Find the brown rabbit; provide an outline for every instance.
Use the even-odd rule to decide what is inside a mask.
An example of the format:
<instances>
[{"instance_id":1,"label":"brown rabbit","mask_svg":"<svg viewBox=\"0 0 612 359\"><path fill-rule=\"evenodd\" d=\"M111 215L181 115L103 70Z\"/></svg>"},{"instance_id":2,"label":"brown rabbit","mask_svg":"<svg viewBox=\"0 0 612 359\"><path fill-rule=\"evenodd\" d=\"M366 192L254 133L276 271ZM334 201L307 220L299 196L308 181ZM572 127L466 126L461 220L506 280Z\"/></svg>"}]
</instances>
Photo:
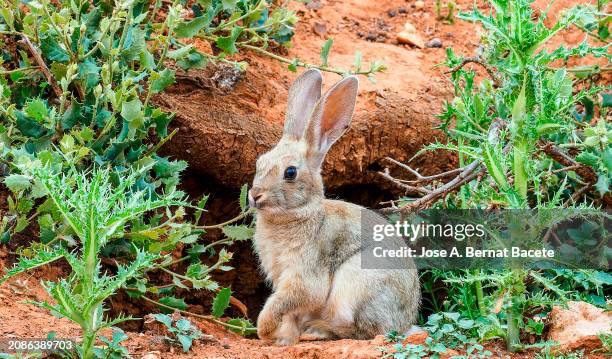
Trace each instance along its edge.
<instances>
[{"instance_id":1,"label":"brown rabbit","mask_svg":"<svg viewBox=\"0 0 612 359\"><path fill-rule=\"evenodd\" d=\"M358 79L353 76L345 77L321 97L322 76L318 70L310 70L302 73L290 88L283 136L275 147L257 160L255 178L249 194L250 207L256 208L256 226L254 245L266 277L272 284L274 292L268 299L258 318L257 325L259 338L276 340L276 344L291 345L301 340L314 340L332 338L357 338L364 339L393 330L404 332L410 329L416 319L420 300L418 273L411 261L411 269L363 269L361 261L361 227L388 223L383 217L360 206L342 201L325 199L321 170L323 160L330 147L348 128L354 109L358 88Z\"/></svg>"}]
</instances>

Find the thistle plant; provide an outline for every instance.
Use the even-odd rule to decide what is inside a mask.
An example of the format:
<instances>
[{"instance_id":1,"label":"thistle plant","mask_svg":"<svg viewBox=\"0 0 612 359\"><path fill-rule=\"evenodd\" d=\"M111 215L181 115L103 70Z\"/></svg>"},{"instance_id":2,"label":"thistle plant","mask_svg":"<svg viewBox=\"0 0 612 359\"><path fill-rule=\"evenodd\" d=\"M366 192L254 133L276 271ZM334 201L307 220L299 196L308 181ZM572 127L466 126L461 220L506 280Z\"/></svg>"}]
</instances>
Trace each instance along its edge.
<instances>
[{"instance_id":1,"label":"thistle plant","mask_svg":"<svg viewBox=\"0 0 612 359\"><path fill-rule=\"evenodd\" d=\"M429 206L440 208L507 208L511 209L598 208L609 206L612 174L612 128L609 123L610 87L598 80L602 72L610 71L609 16L603 10L603 2L596 5L582 4L556 14L557 19L551 19L550 5L537 14L530 0L491 0L488 14L477 9L457 15L461 19L477 23L483 27L482 45L475 56L459 56L447 48L447 65L456 97L445 105L440 127L446 133L448 142L431 144L421 151L446 150L457 154L460 168L431 176L424 176L409 166L390 159L390 163L406 170L413 179L392 178L387 171L380 174L409 193L426 194L421 197L401 199L384 212L407 214ZM458 273L433 273L450 287L449 293L466 294L452 287L465 285L473 299L463 302L458 298L450 304L489 324L487 334L506 339L510 350L520 349L520 330L527 328L529 321L523 316L534 308L546 308L566 300L573 290L562 290L555 281L559 277L552 272L516 269L505 271L477 270ZM571 27L585 31L584 40L575 47L548 48L547 43L562 31ZM568 59L588 56L598 61L596 65L567 68Z\"/></svg>"},{"instance_id":2,"label":"thistle plant","mask_svg":"<svg viewBox=\"0 0 612 359\"><path fill-rule=\"evenodd\" d=\"M30 178L45 191L52 203L53 211L68 224L76 240L76 244L74 250L60 245L49 245L37 252L34 256L21 258L17 264L7 272L0 283L20 273L63 259L70 265L71 271L68 277L54 282L48 281L44 283L45 289L57 303L31 302L48 310L55 314L69 319L81 327L83 340L79 348L79 356L88 359L93 357L95 342L100 330L134 318L122 317L112 319L105 317L105 301L127 283L130 279L141 277L144 270L153 266L155 262L162 259L162 255L143 251L136 248L133 260L126 265L118 264L114 274L103 269L100 261L101 251L108 243L122 235L131 222L156 209L165 209L171 214L169 208L184 205L182 192L173 191L154 198L149 191L133 190L137 180L147 168L125 173L119 176L107 169L95 168L86 174L73 169L59 173L51 165L35 167ZM113 178L118 182L113 184Z\"/></svg>"}]
</instances>

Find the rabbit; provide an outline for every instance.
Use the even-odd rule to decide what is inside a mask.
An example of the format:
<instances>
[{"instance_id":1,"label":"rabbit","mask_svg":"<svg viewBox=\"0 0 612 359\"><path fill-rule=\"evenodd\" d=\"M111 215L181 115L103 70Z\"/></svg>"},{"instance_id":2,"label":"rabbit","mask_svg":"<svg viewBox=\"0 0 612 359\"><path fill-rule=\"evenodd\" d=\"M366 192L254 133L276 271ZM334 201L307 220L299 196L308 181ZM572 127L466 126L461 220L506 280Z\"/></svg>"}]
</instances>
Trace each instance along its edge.
<instances>
[{"instance_id":1,"label":"rabbit","mask_svg":"<svg viewBox=\"0 0 612 359\"><path fill-rule=\"evenodd\" d=\"M334 142L347 130L354 110L358 88L358 79L354 76L345 77L322 96L322 76L318 70L311 69L300 75L290 87L283 136L275 147L257 159L254 181L248 195L249 206L255 209L256 224L253 245L267 280L272 283L273 291L257 318L257 333L261 339L274 341L279 345L292 345L301 340L320 340L342 338L368 339L393 330L404 332L410 330L417 317L420 300L420 288L417 269L412 264L411 269L362 269L360 228L364 217L368 225L388 223L383 217L358 205L338 200L325 199L321 167L326 154Z\"/></svg>"}]
</instances>

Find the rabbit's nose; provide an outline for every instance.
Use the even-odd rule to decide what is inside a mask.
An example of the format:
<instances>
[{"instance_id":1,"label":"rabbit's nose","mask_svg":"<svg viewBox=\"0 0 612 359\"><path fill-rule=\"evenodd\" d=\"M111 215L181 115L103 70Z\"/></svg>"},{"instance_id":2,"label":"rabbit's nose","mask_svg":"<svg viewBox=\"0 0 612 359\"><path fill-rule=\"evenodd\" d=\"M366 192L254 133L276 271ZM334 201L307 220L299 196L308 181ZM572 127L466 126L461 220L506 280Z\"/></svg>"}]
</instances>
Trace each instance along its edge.
<instances>
[{"instance_id":1,"label":"rabbit's nose","mask_svg":"<svg viewBox=\"0 0 612 359\"><path fill-rule=\"evenodd\" d=\"M248 195L249 207L254 208L259 208L259 206L264 195L263 192L260 191L253 188L249 191Z\"/></svg>"}]
</instances>

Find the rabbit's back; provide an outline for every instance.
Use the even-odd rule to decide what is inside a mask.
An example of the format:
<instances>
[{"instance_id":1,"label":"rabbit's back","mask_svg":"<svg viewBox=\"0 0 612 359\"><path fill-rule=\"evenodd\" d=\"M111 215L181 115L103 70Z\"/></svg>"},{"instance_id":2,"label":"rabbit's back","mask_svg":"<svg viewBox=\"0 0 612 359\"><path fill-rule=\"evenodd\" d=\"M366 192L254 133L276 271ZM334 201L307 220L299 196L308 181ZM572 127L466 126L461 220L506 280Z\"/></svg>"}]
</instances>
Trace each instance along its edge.
<instances>
[{"instance_id":1,"label":"rabbit's back","mask_svg":"<svg viewBox=\"0 0 612 359\"><path fill-rule=\"evenodd\" d=\"M340 201L326 200L326 233L331 234L328 238L322 238L322 246L327 249L322 252L321 258L327 258L328 269L332 276L328 298L320 319L332 325L327 328L339 337L368 338L394 330L405 332L415 323L420 302L420 291L417 271L411 260L401 269L367 269L362 267L362 257L367 238L361 238L367 226L388 223L384 218L367 209L357 205ZM391 238L390 240L401 240L401 238Z\"/></svg>"}]
</instances>

